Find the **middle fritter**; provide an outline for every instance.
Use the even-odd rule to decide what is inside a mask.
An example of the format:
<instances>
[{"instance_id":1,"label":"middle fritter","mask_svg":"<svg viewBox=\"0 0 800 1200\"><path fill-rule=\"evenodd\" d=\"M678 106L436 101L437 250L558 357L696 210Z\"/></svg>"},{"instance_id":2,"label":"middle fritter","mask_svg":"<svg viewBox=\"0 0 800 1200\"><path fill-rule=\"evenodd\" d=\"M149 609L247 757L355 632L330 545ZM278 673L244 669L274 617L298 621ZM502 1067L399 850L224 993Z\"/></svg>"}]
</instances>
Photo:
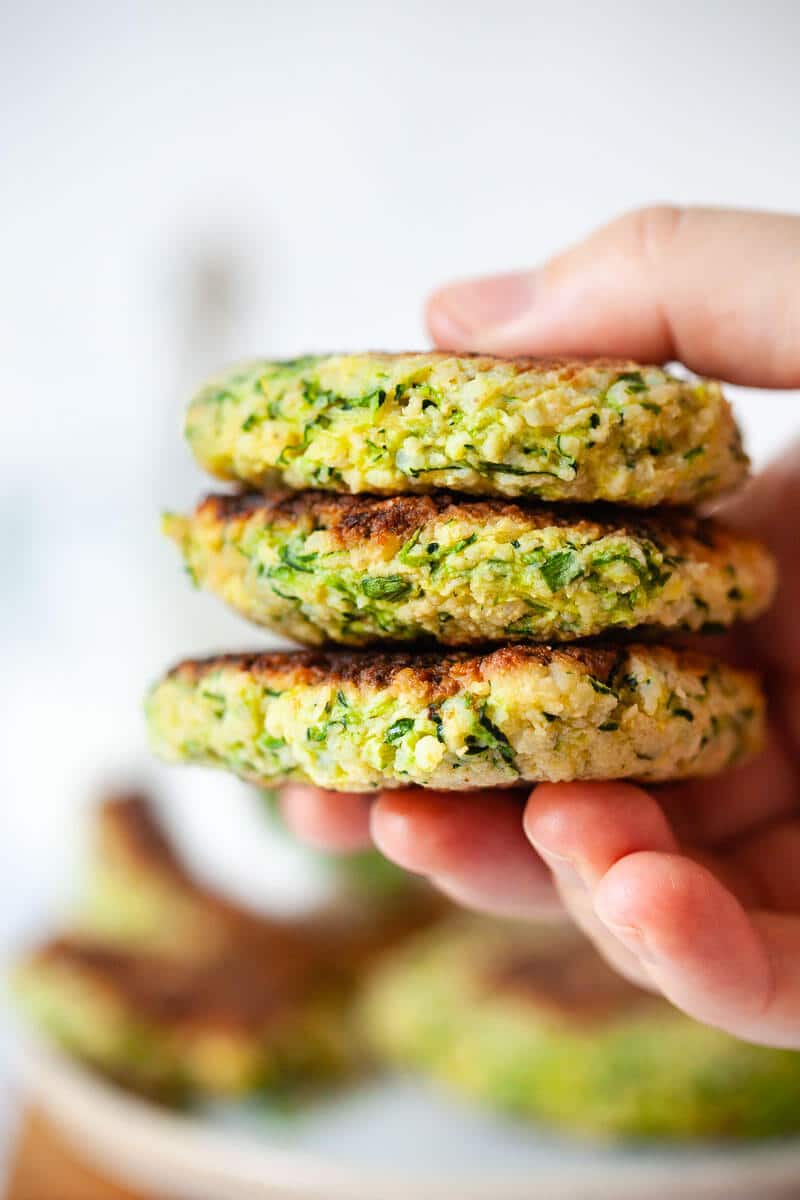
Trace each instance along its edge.
<instances>
[{"instance_id":1,"label":"middle fritter","mask_svg":"<svg viewBox=\"0 0 800 1200\"><path fill-rule=\"evenodd\" d=\"M329 640L354 646L387 639L401 641L431 636L444 645L464 645L491 640L566 641L639 626L698 630L756 617L769 605L775 586L775 565L765 548L718 523L681 512L649 516L610 506L577 507L494 500L469 500L446 493L388 498L309 492L271 495L210 496L189 517L167 515L164 530L180 545L190 576L255 622L312 646Z\"/></svg>"}]
</instances>

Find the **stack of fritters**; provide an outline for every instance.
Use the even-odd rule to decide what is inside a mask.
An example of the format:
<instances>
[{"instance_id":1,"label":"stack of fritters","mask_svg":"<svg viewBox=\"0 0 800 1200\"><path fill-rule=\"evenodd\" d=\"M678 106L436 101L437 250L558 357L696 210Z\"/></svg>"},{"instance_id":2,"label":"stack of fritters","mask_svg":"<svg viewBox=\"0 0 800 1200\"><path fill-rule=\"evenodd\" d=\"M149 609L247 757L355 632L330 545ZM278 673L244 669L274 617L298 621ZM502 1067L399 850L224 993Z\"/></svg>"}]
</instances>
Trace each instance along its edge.
<instances>
[{"instance_id":1,"label":"stack of fritters","mask_svg":"<svg viewBox=\"0 0 800 1200\"><path fill-rule=\"evenodd\" d=\"M164 526L182 549L190 576L256 622L312 645L338 643L363 649L236 655L182 663L153 688L147 703L153 746L165 758L220 765L264 785L295 779L349 791L415 784L451 790L541 780L632 778L652 781L713 774L757 751L763 734L764 700L756 677L698 653L651 642L652 634L717 629L761 614L772 597L775 568L764 547L715 523L669 507L701 501L735 487L748 471L736 426L718 385L627 362L551 362L425 353L343 355L257 363L230 372L201 391L190 406L186 433L197 458L211 472L252 488L302 489L208 497L191 516L168 516ZM648 640L585 641L643 626Z\"/></svg>"},{"instance_id":2,"label":"stack of fritters","mask_svg":"<svg viewBox=\"0 0 800 1200\"><path fill-rule=\"evenodd\" d=\"M364 969L378 954L434 917L440 908L419 893L401 908L375 905L360 923L334 907L297 920L270 919L241 908L200 883L179 858L143 796L131 795L109 800L99 812L88 887L69 930L28 955L15 970L15 991L28 1016L67 1050L129 1086L172 1099L241 1094L256 1088L283 1092L338 1077L363 1065L363 1043L350 1017L354 990Z\"/></svg>"}]
</instances>

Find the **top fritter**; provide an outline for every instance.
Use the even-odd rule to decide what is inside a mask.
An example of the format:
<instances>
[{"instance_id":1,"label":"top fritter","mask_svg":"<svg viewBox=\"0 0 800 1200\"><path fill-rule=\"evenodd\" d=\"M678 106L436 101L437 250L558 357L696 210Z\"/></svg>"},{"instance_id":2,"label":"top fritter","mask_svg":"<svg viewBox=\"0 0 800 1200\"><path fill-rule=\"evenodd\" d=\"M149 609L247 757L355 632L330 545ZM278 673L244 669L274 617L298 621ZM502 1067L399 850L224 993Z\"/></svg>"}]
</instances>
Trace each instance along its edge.
<instances>
[{"instance_id":1,"label":"top fritter","mask_svg":"<svg viewBox=\"0 0 800 1200\"><path fill-rule=\"evenodd\" d=\"M716 382L678 379L658 367L611 360L579 361L512 360L431 352L425 353L311 356L284 362L258 362L234 368L202 389L190 404L185 434L199 462L217 476L264 488L281 483L295 489L318 488L344 492L404 493L448 488L465 493L511 497L534 496L553 501L603 500L640 506L689 503L728 490L745 478L748 464L730 408Z\"/></svg>"}]
</instances>

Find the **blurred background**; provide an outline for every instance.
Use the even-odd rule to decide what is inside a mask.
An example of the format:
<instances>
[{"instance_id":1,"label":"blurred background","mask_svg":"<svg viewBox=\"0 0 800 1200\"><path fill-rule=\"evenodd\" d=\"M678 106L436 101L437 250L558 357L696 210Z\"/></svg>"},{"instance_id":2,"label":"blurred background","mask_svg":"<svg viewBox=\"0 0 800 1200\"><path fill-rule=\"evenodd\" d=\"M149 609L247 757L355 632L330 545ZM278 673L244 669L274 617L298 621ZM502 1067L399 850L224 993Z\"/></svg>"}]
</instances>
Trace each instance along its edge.
<instances>
[{"instance_id":1,"label":"blurred background","mask_svg":"<svg viewBox=\"0 0 800 1200\"><path fill-rule=\"evenodd\" d=\"M426 291L451 277L532 264L625 208L657 201L800 210L798 8L791 0L557 3L406 0L402 5L244 0L117 3L6 2L0 14L0 563L4 832L0 849L0 941L14 946L56 908L75 869L89 800L108 780L148 780L169 800L163 813L188 855L219 883L253 903L304 904L321 883L268 834L249 790L221 776L160 770L147 756L140 712L142 690L167 662L192 653L262 644L265 638L187 586L173 550L158 537L158 510L189 503L206 485L181 442L180 419L190 388L210 370L236 357L343 348L410 348L426 343L420 314ZM797 393L763 396L731 388L756 464L761 464L800 428ZM6 1133L13 1109L0 1103Z\"/></svg>"}]
</instances>

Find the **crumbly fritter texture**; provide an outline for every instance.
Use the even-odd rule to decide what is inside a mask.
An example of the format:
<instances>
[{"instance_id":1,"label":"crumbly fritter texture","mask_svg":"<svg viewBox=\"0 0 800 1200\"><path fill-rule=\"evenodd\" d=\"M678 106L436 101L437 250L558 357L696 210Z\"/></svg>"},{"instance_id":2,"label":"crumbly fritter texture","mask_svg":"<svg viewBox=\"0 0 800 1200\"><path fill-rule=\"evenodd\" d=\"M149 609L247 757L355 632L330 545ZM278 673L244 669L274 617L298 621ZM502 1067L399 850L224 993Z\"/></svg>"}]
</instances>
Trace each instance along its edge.
<instances>
[{"instance_id":1,"label":"crumbly fritter texture","mask_svg":"<svg viewBox=\"0 0 800 1200\"><path fill-rule=\"evenodd\" d=\"M403 1068L424 1071L459 1092L490 1106L578 1133L620 1138L767 1137L800 1129L800 1054L745 1044L720 1031L696 1023L660 999L636 989L611 970L586 943L553 927L509 926L463 918L417 939L380 964L367 988L361 1019L378 1056Z\"/></svg>"},{"instance_id":2,"label":"crumbly fritter texture","mask_svg":"<svg viewBox=\"0 0 800 1200\"><path fill-rule=\"evenodd\" d=\"M774 591L776 569L766 548L711 521L678 512L653 516L602 506L586 509L491 500L468 500L447 494L382 498L310 493L209 497L189 516L166 515L164 530L180 546L189 576L255 622L304 643L363 645L383 639L403 641L433 637L446 646L505 640L568 641L641 625L698 630L756 617L767 607Z\"/></svg>"},{"instance_id":3,"label":"crumbly fritter texture","mask_svg":"<svg viewBox=\"0 0 800 1200\"><path fill-rule=\"evenodd\" d=\"M301 969L288 959L265 960L236 953L201 964L184 962L71 937L56 939L29 955L15 970L14 986L18 1001L31 1020L69 1052L128 1085L172 1098L239 1094L260 1087L324 1078L352 1065L353 1043L342 1019L342 998L320 988L313 962Z\"/></svg>"},{"instance_id":4,"label":"crumbly fritter texture","mask_svg":"<svg viewBox=\"0 0 800 1200\"><path fill-rule=\"evenodd\" d=\"M233 368L204 387L190 403L185 435L200 464L217 476L268 489L282 483L293 489L319 488L343 492L402 493L451 488L462 493L575 501L604 500L641 506L690 503L733 487L745 477L748 465L730 409L716 382L680 379L659 368L620 360L550 361L426 352L394 355L375 353L316 356L281 362L261 361Z\"/></svg>"},{"instance_id":5,"label":"crumbly fritter texture","mask_svg":"<svg viewBox=\"0 0 800 1200\"><path fill-rule=\"evenodd\" d=\"M765 702L756 677L698 654L656 646L517 645L488 652L301 652L226 656L183 662L152 688L146 706L153 749L162 758L224 767L265 786L289 780L304 780L329 789L364 791L412 784L443 789L466 789L544 780L635 778L654 781L715 774L761 748Z\"/></svg>"}]
</instances>

